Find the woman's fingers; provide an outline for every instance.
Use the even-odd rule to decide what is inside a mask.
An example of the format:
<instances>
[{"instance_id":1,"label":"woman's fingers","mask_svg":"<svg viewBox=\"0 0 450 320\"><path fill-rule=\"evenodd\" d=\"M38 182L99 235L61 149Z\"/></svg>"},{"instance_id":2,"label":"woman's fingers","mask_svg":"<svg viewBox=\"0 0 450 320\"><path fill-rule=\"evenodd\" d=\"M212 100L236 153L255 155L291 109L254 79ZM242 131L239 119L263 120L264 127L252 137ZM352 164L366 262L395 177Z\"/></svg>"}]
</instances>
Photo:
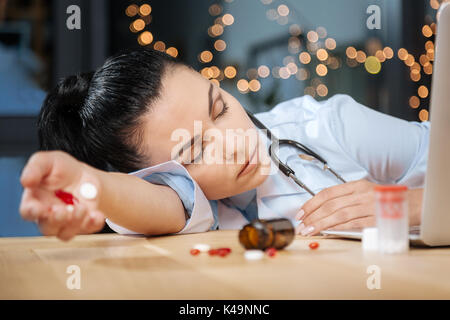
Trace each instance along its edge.
<instances>
[{"instance_id":1,"label":"woman's fingers","mask_svg":"<svg viewBox=\"0 0 450 320\"><path fill-rule=\"evenodd\" d=\"M66 214L66 219L64 224L57 234L58 238L64 241L68 241L76 235L80 233L83 222L87 214L88 210L86 206L82 203L78 203L73 206L67 205L65 207Z\"/></svg>"},{"instance_id":2,"label":"woman's fingers","mask_svg":"<svg viewBox=\"0 0 450 320\"><path fill-rule=\"evenodd\" d=\"M362 229L368 227L374 227L376 224L376 217L374 216L366 216L368 217L363 217L355 219L352 220L342 224L337 225L331 228L330 230L337 230L335 231L341 230Z\"/></svg>"},{"instance_id":3,"label":"woman's fingers","mask_svg":"<svg viewBox=\"0 0 450 320\"><path fill-rule=\"evenodd\" d=\"M49 153L45 152L37 152L31 156L26 165L22 173L20 180L24 188L33 188L38 187L44 178L49 175L51 171L53 166L53 162L54 158Z\"/></svg>"},{"instance_id":4,"label":"woman's fingers","mask_svg":"<svg viewBox=\"0 0 450 320\"><path fill-rule=\"evenodd\" d=\"M303 210L303 220L319 208L326 202L336 198L342 197L354 193L355 183L357 182L347 182L349 183L341 184L324 189L318 193L312 198L305 203L300 210Z\"/></svg>"},{"instance_id":5,"label":"woman's fingers","mask_svg":"<svg viewBox=\"0 0 450 320\"><path fill-rule=\"evenodd\" d=\"M33 195L33 189L26 188L22 194L22 198L19 209L21 216L24 220L31 221L35 221L40 218L46 215L46 206L36 199Z\"/></svg>"},{"instance_id":6,"label":"woman's fingers","mask_svg":"<svg viewBox=\"0 0 450 320\"><path fill-rule=\"evenodd\" d=\"M94 233L101 230L103 227L105 223L105 217L103 213L99 211L96 210L91 212L87 215L86 216L81 227L81 233L87 234Z\"/></svg>"},{"instance_id":7,"label":"woman's fingers","mask_svg":"<svg viewBox=\"0 0 450 320\"><path fill-rule=\"evenodd\" d=\"M351 194L329 200L324 203L317 209L312 213L305 218L301 221L306 225L311 225L333 214L339 210L343 209L347 207L356 205L364 202L368 195L364 194Z\"/></svg>"},{"instance_id":8,"label":"woman's fingers","mask_svg":"<svg viewBox=\"0 0 450 320\"><path fill-rule=\"evenodd\" d=\"M369 216L366 211L364 206L358 205L353 206L345 207L326 217L314 223L310 224L305 224L305 228L301 232L302 235L314 235L318 234L321 230L326 230L335 226L344 224L352 220L360 218Z\"/></svg>"}]
</instances>

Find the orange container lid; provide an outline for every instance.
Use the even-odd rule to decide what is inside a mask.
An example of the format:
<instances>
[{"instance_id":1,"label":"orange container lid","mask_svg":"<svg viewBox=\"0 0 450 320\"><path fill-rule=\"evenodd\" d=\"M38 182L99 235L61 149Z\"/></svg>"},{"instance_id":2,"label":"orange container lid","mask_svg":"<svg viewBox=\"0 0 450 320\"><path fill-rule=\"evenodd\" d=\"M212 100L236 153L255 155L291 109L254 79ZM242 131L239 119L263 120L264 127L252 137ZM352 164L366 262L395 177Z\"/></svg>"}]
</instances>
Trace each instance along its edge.
<instances>
[{"instance_id":1,"label":"orange container lid","mask_svg":"<svg viewBox=\"0 0 450 320\"><path fill-rule=\"evenodd\" d=\"M380 192L397 192L404 191L408 190L408 187L403 185L376 185L374 188L375 191Z\"/></svg>"}]
</instances>

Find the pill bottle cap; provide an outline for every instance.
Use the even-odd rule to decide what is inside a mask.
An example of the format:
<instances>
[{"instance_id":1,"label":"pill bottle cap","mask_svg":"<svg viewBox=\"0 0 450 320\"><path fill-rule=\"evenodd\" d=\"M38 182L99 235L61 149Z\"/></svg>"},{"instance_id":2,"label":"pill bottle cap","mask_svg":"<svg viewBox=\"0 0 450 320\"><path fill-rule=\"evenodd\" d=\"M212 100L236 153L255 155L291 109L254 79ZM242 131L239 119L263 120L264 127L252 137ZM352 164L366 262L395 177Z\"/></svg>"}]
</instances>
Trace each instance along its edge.
<instances>
[{"instance_id":1,"label":"pill bottle cap","mask_svg":"<svg viewBox=\"0 0 450 320\"><path fill-rule=\"evenodd\" d=\"M403 185L376 185L373 189L377 192L399 192L408 190L408 187Z\"/></svg>"},{"instance_id":2,"label":"pill bottle cap","mask_svg":"<svg viewBox=\"0 0 450 320\"><path fill-rule=\"evenodd\" d=\"M376 228L364 228L362 234L362 246L364 251L376 251L378 248L378 229Z\"/></svg>"}]
</instances>

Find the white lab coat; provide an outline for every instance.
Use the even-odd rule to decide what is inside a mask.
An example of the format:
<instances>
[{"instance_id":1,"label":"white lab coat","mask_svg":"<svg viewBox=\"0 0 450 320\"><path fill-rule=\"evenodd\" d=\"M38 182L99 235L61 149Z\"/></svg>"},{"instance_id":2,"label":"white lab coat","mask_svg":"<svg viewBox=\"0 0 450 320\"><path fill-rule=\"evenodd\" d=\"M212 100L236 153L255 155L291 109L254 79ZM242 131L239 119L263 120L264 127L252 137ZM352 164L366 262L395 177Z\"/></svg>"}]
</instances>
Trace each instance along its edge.
<instances>
[{"instance_id":1,"label":"white lab coat","mask_svg":"<svg viewBox=\"0 0 450 320\"><path fill-rule=\"evenodd\" d=\"M318 102L308 95L281 103L268 112L254 115L280 139L290 139L298 141L310 148L326 160L330 166L347 181L364 179L381 184L402 184L412 188L423 188L428 154L429 130L430 126L429 122L410 122L386 115L359 104L347 95L336 95L326 101ZM189 213L190 217L179 234L186 233L203 232L213 229L238 229L249 222L245 215L234 207L225 204L221 201L208 201L200 188L184 167L174 160L130 174L144 178L156 172L164 172L182 176L190 180L193 193ZM256 190L257 216L262 219L281 217L289 218L296 225L295 216L301 207L311 196L280 171L269 176ZM316 164L300 159L295 148L280 148L279 159L287 162L305 184L316 193L323 189L341 183L331 173L325 172ZM119 234L136 234L106 219L107 224ZM186 207L186 184L183 189L176 190ZM269 140L265 139L268 147Z\"/></svg>"}]
</instances>

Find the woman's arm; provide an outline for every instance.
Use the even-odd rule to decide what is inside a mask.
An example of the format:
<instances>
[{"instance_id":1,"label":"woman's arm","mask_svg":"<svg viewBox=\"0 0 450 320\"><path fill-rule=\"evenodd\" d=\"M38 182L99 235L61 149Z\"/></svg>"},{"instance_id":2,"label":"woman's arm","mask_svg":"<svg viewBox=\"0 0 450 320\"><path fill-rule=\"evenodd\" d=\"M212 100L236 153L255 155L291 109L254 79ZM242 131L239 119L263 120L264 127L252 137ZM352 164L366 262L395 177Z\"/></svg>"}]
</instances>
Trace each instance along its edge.
<instances>
[{"instance_id":1,"label":"woman's arm","mask_svg":"<svg viewBox=\"0 0 450 320\"><path fill-rule=\"evenodd\" d=\"M184 227L186 220L185 210L181 201L176 192L171 188L167 186L153 184L134 176L122 173L110 173L94 169L94 174L99 177L100 190L98 207L105 213L108 219L128 229L139 233L151 235L174 233L178 232Z\"/></svg>"},{"instance_id":2,"label":"woman's arm","mask_svg":"<svg viewBox=\"0 0 450 320\"><path fill-rule=\"evenodd\" d=\"M151 235L171 233L177 232L183 228L186 221L184 207L176 192L167 186L153 184L131 175L119 173L110 173L99 170L77 160L66 153L58 151L38 152L30 158L22 173L21 182L24 188L20 211L24 219L28 220L37 221L43 234L48 235L55 235L64 240L68 240L77 234L95 232L103 226L105 216L124 227L139 233ZM59 189L72 193L78 200L73 211L69 210L53 193ZM95 199L84 199L80 194L79 190L81 185L88 182L97 186L98 193Z\"/></svg>"}]
</instances>

